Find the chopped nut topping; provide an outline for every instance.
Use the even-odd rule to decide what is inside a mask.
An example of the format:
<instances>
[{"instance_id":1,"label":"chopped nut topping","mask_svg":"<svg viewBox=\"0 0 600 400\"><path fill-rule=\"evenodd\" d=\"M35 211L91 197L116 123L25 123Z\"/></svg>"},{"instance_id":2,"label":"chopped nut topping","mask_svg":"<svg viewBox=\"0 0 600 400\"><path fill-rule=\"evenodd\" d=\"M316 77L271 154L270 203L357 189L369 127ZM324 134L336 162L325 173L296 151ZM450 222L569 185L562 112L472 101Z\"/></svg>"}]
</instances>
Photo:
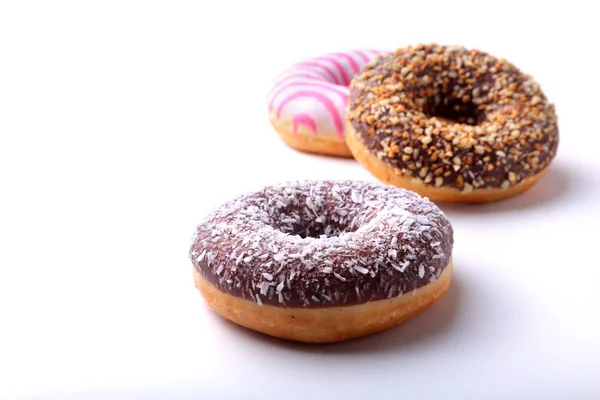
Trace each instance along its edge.
<instances>
[{"instance_id":1,"label":"chopped nut topping","mask_svg":"<svg viewBox=\"0 0 600 400\"><path fill-rule=\"evenodd\" d=\"M402 174L421 177L425 184L461 188L464 192L493 187L507 188L539 172L551 162L555 155L558 143L558 127L554 106L548 102L537 83L510 63L478 50L470 50L457 46L430 45L403 48L382 57L364 68L352 81L347 119L359 134L359 138L383 161Z\"/></svg>"}]
</instances>

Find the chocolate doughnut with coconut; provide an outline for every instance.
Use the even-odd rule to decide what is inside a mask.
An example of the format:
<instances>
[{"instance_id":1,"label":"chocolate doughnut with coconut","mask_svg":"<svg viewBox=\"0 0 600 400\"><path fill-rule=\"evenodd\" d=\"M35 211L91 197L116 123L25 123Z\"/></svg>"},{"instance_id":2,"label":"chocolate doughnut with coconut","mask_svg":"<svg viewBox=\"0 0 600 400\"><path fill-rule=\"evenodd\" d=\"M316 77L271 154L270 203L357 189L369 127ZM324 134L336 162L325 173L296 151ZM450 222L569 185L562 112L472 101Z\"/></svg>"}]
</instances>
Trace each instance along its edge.
<instances>
[{"instance_id":1,"label":"chocolate doughnut with coconut","mask_svg":"<svg viewBox=\"0 0 600 400\"><path fill-rule=\"evenodd\" d=\"M393 327L424 311L443 295L450 285L452 270L453 229L448 219L436 205L413 192L384 184L350 181L299 181L265 187L260 191L244 194L213 211L198 225L189 254L193 265L195 284L214 311L226 318L245 327L276 337L303 342L334 342L366 335Z\"/></svg>"}]
</instances>

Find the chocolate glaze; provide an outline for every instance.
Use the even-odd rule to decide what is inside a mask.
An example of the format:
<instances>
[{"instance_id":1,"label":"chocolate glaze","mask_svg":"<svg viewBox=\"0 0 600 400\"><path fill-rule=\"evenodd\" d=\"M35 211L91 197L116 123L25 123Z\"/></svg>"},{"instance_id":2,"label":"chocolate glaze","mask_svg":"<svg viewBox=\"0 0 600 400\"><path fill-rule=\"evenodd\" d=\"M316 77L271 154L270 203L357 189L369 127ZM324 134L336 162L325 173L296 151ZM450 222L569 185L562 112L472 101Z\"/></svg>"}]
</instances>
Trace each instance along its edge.
<instances>
[{"instance_id":1,"label":"chocolate glaze","mask_svg":"<svg viewBox=\"0 0 600 400\"><path fill-rule=\"evenodd\" d=\"M197 228L189 254L194 267L211 283L223 292L262 304L286 307L324 307L347 306L394 297L421 287L437 279L450 260L453 243L453 229L442 211L431 202L410 191L376 183L345 181L302 181L272 186L238 197L212 212Z\"/></svg>"},{"instance_id":2,"label":"chocolate glaze","mask_svg":"<svg viewBox=\"0 0 600 400\"><path fill-rule=\"evenodd\" d=\"M510 187L538 173L548 166L555 156L558 145L558 129L554 106L550 104L536 82L505 60L499 60L489 54L456 46L423 45L397 50L370 63L353 79L347 118L365 146L382 161L396 169L396 173L412 177L428 185L455 188L468 191L478 188Z\"/></svg>"}]
</instances>

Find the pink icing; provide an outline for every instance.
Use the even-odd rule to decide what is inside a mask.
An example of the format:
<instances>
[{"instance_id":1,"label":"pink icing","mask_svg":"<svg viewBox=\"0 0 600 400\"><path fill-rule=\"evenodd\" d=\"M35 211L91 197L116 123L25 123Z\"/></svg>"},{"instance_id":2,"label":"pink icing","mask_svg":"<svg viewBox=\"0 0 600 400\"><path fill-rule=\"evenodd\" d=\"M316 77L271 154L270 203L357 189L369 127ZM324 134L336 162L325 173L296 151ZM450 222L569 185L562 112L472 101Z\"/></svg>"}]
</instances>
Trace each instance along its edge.
<instances>
[{"instance_id":1,"label":"pink icing","mask_svg":"<svg viewBox=\"0 0 600 400\"><path fill-rule=\"evenodd\" d=\"M332 83L340 84L340 83L334 71L327 66L322 64L319 64L315 62L312 63L308 62L303 62L299 64L298 65L298 66L302 66L320 69L321 70L325 72L329 79Z\"/></svg>"},{"instance_id":2,"label":"pink icing","mask_svg":"<svg viewBox=\"0 0 600 400\"><path fill-rule=\"evenodd\" d=\"M295 86L303 86L313 88L321 88L333 92L337 93L340 97L342 101L347 102L348 97L349 93L347 88L317 81L293 81L286 84L281 85L274 91L269 104L269 108L273 108L273 105L278 95L289 88Z\"/></svg>"},{"instance_id":3,"label":"pink icing","mask_svg":"<svg viewBox=\"0 0 600 400\"><path fill-rule=\"evenodd\" d=\"M306 78L318 81L325 81L322 76L311 74L294 72L294 73L278 79L276 81L276 85L274 86L277 86L283 82L288 81L295 78Z\"/></svg>"},{"instance_id":4,"label":"pink icing","mask_svg":"<svg viewBox=\"0 0 600 400\"><path fill-rule=\"evenodd\" d=\"M329 82L333 82L332 81L331 75L322 70L317 70L314 68L310 68L307 66L298 66L294 71L295 75L298 76L298 74L311 75L316 79ZM280 82L284 79L288 79L288 75L279 78L276 82Z\"/></svg>"},{"instance_id":5,"label":"pink icing","mask_svg":"<svg viewBox=\"0 0 600 400\"><path fill-rule=\"evenodd\" d=\"M345 69L334 57L328 56L323 56L318 58L320 60L328 61L336 67L342 79L342 84L345 85L349 85L350 83L350 79Z\"/></svg>"},{"instance_id":6,"label":"pink icing","mask_svg":"<svg viewBox=\"0 0 600 400\"><path fill-rule=\"evenodd\" d=\"M317 135L316 134L317 127L315 122L310 115L306 114L298 114L294 116L293 121L292 134L295 135L297 134L297 130L299 125L304 125L308 127L311 131L313 135Z\"/></svg>"},{"instance_id":7,"label":"pink icing","mask_svg":"<svg viewBox=\"0 0 600 400\"><path fill-rule=\"evenodd\" d=\"M344 123L334 103L328 97L317 91L311 90L304 91L299 91L292 94L283 101L280 104L277 109L277 118L280 118L282 109L284 108L286 104L298 98L305 97L313 98L322 104L328 111L333 121L339 139L343 139Z\"/></svg>"},{"instance_id":8,"label":"pink icing","mask_svg":"<svg viewBox=\"0 0 600 400\"><path fill-rule=\"evenodd\" d=\"M354 74L358 73L361 68L360 64L356 62L356 60L349 55L345 53L336 53L332 56L340 57L347 61L351 67Z\"/></svg>"},{"instance_id":9,"label":"pink icing","mask_svg":"<svg viewBox=\"0 0 600 400\"><path fill-rule=\"evenodd\" d=\"M330 53L302 61L285 71L277 78L268 98L268 107L278 121L290 124L292 128L292 134L307 134L298 132L298 126L303 125L309 129L311 135L316 137L321 135L334 137L341 142L344 138L344 119L349 93L348 86L354 76L360 71L363 66L377 55L385 52L374 50L353 50L346 52Z\"/></svg>"},{"instance_id":10,"label":"pink icing","mask_svg":"<svg viewBox=\"0 0 600 400\"><path fill-rule=\"evenodd\" d=\"M355 50L354 52L361 57L361 58L365 63L368 62L369 58L364 52L359 50Z\"/></svg>"}]
</instances>

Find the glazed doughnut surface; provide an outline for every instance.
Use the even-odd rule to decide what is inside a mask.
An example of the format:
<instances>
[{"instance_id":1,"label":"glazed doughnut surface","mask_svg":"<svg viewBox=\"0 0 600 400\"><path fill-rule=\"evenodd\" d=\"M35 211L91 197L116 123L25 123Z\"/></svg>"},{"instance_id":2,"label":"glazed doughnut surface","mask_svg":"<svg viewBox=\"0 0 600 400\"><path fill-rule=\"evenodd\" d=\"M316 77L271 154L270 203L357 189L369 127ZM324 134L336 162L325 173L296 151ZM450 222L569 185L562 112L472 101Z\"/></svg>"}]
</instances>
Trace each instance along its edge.
<instances>
[{"instance_id":1,"label":"glazed doughnut surface","mask_svg":"<svg viewBox=\"0 0 600 400\"><path fill-rule=\"evenodd\" d=\"M453 229L443 212L434 204L412 192L376 183L345 181L303 181L271 186L257 192L245 194L215 210L198 226L189 254L196 272L221 292L262 305L281 307L316 308L354 305L397 297L434 282L450 262L453 243Z\"/></svg>"},{"instance_id":2,"label":"glazed doughnut surface","mask_svg":"<svg viewBox=\"0 0 600 400\"><path fill-rule=\"evenodd\" d=\"M349 92L348 86L353 78L363 66L381 52L374 50L353 50L345 52L331 53L309 59L296 64L281 74L268 94L268 105L270 120L275 128L289 144L302 150L349 156L347 149L344 154L339 154L331 147L338 146L345 149L344 136L345 116ZM319 151L319 144L325 144L325 151Z\"/></svg>"}]
</instances>

